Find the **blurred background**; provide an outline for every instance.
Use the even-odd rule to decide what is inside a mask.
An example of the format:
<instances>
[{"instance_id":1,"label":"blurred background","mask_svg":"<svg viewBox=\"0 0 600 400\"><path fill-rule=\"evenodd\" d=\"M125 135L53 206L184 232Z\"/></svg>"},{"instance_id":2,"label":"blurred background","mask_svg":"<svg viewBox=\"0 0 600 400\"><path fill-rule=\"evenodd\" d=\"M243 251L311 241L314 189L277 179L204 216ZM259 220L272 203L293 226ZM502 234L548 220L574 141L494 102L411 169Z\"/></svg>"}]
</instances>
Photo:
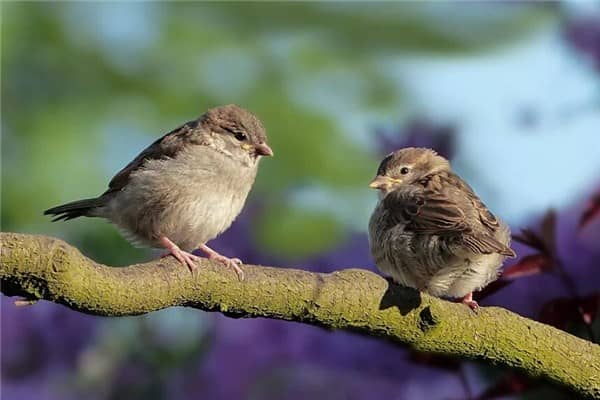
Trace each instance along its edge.
<instances>
[{"instance_id":1,"label":"blurred background","mask_svg":"<svg viewBox=\"0 0 600 400\"><path fill-rule=\"evenodd\" d=\"M402 145L432 146L447 157L493 211L507 220L515 233L528 226L553 249L514 244L521 258L512 262L515 274L489 289L481 305L498 305L596 341L600 332L597 315L600 281L600 223L591 219L590 199L600 188L600 2L571 3L161 3L5 2L1 5L2 187L1 230L45 234L62 238L99 262L119 266L151 260L158 253L132 247L106 222L92 218L52 224L41 211L57 204L100 194L115 173L157 137L219 104L237 103L257 114L265 124L276 158L264 160L246 209L228 232L212 243L216 249L249 262L326 272L351 266L375 270L367 248L366 226L377 197L367 186L383 156ZM15 308L11 298L1 297L2 399L373 399L480 399L504 396L519 398L570 398L559 390L494 367L419 354L375 339L293 323L268 320L238 320L179 307L138 317L111 319L82 315L45 301L28 308ZM532 259L551 253L552 262L532 264Z\"/></svg>"}]
</instances>

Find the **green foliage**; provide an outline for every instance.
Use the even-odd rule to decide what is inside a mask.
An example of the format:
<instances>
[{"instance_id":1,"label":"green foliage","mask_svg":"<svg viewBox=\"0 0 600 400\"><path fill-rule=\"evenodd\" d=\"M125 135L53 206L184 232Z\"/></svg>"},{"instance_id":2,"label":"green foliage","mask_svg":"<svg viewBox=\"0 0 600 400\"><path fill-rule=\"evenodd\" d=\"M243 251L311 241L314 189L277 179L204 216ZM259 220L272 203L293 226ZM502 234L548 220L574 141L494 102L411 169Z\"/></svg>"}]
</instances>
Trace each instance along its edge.
<instances>
[{"instance_id":1,"label":"green foliage","mask_svg":"<svg viewBox=\"0 0 600 400\"><path fill-rule=\"evenodd\" d=\"M30 230L80 238L84 250L101 261L123 263L140 260L143 256L119 238L116 231L88 221L51 226L41 211L56 204L101 193L110 177L154 138L218 104L237 103L257 113L266 124L276 157L263 163L254 195L263 199L288 198L289 191L302 183L338 189L362 187L375 168L376 156L345 130L356 115L398 115L406 100L397 83L382 66L385 61L411 52L458 55L488 50L515 40L552 15L552 8L522 5L492 13L471 2L456 6L453 13L443 4L393 3L87 3L67 2L51 3L13 2L2 4L2 221L4 230ZM346 222L281 202L260 225L259 240L269 248L298 256L321 250L341 238ZM372 124L356 130L370 130L378 121L373 119ZM465 20L474 30L464 30Z\"/></svg>"},{"instance_id":2,"label":"green foliage","mask_svg":"<svg viewBox=\"0 0 600 400\"><path fill-rule=\"evenodd\" d=\"M282 255L301 256L308 253L327 250L340 239L342 234L339 224L329 215L321 213L311 213L300 209L281 206L270 209L261 219L259 227L259 240L265 245L268 250L274 254ZM285 241L281 238L291 238Z\"/></svg>"}]
</instances>

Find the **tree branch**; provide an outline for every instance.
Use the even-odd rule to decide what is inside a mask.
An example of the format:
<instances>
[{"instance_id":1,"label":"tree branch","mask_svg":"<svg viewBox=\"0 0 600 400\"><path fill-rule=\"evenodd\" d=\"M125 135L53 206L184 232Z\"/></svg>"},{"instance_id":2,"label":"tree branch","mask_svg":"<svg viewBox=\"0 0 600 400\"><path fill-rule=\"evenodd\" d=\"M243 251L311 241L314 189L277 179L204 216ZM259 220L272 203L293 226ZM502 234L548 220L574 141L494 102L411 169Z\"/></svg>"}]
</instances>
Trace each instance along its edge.
<instances>
[{"instance_id":1,"label":"tree branch","mask_svg":"<svg viewBox=\"0 0 600 400\"><path fill-rule=\"evenodd\" d=\"M484 306L476 315L468 307L439 299L388 283L384 278L365 270L350 269L323 274L298 270L247 265L243 266L246 279L241 283L233 271L205 260L194 276L172 258L165 258L145 264L119 268L108 267L94 262L63 241L49 237L1 232L0 276L3 294L52 301L84 313L107 316L137 315L173 306L186 306L208 311L218 311L228 316L248 318L261 317L302 322L331 329L343 329L380 337L409 346L415 350L479 360L517 369L536 377L542 377L589 397L600 398L600 346L538 322L521 317L502 308Z\"/></svg>"}]
</instances>

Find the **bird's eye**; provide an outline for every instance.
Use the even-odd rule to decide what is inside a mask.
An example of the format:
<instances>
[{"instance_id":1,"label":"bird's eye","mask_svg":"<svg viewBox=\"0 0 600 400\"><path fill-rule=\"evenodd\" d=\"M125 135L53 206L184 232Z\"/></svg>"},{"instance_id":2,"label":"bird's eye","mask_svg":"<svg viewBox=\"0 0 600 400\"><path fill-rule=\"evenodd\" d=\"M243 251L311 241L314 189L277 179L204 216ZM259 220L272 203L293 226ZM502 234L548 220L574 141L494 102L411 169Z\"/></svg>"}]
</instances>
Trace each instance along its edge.
<instances>
[{"instance_id":1,"label":"bird's eye","mask_svg":"<svg viewBox=\"0 0 600 400\"><path fill-rule=\"evenodd\" d=\"M234 137L239 141L243 141L247 139L247 135L243 132L237 131L238 132L234 132Z\"/></svg>"},{"instance_id":2,"label":"bird's eye","mask_svg":"<svg viewBox=\"0 0 600 400\"><path fill-rule=\"evenodd\" d=\"M239 141L244 141L248 138L246 133L242 131L233 129L228 127L223 127L224 131L225 131L232 135Z\"/></svg>"},{"instance_id":3,"label":"bird's eye","mask_svg":"<svg viewBox=\"0 0 600 400\"><path fill-rule=\"evenodd\" d=\"M403 167L402 169L401 167L400 173L403 175L405 175L409 173L409 168L407 167Z\"/></svg>"}]
</instances>

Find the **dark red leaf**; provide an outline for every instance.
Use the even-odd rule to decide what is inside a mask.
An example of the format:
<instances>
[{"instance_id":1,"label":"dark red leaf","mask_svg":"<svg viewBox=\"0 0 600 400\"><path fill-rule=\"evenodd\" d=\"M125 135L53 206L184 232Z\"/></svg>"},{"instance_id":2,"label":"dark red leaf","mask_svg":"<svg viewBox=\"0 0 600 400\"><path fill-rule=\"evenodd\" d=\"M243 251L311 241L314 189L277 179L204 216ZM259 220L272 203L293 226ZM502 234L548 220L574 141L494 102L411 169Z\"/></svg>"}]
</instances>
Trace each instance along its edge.
<instances>
[{"instance_id":1,"label":"dark red leaf","mask_svg":"<svg viewBox=\"0 0 600 400\"><path fill-rule=\"evenodd\" d=\"M571 299L555 299L544 304L540 312L539 321L553 326L560 329L565 329L569 322L573 321L576 317L578 319L580 318L576 307L572 304Z\"/></svg>"},{"instance_id":2,"label":"dark red leaf","mask_svg":"<svg viewBox=\"0 0 600 400\"><path fill-rule=\"evenodd\" d=\"M598 314L600 307L600 293L595 293L578 299L574 298L559 298L551 300L543 305L540 314L539 320L545 323L556 327L560 329L565 329L570 323L577 322L583 322L588 325L592 323Z\"/></svg>"},{"instance_id":3,"label":"dark red leaf","mask_svg":"<svg viewBox=\"0 0 600 400\"><path fill-rule=\"evenodd\" d=\"M551 256L544 254L532 254L524 257L515 264L512 265L505 269L502 276L506 279L513 279L525 276L535 275L540 273L552 271L556 264Z\"/></svg>"},{"instance_id":4,"label":"dark red leaf","mask_svg":"<svg viewBox=\"0 0 600 400\"><path fill-rule=\"evenodd\" d=\"M525 376L516 374L510 374L489 387L482 393L476 397L476 400L487 400L509 395L522 393L534 386L534 382Z\"/></svg>"},{"instance_id":5,"label":"dark red leaf","mask_svg":"<svg viewBox=\"0 0 600 400\"><path fill-rule=\"evenodd\" d=\"M556 245L555 241L556 235L555 236L556 226L556 212L551 208L545 215L542 220L541 225L541 236L542 240L546 247L548 253L552 255L556 255Z\"/></svg>"},{"instance_id":6,"label":"dark red leaf","mask_svg":"<svg viewBox=\"0 0 600 400\"><path fill-rule=\"evenodd\" d=\"M599 192L593 196L588 203L583 213L580 218L579 223L579 229L582 229L589 224L592 220L600 215L600 192Z\"/></svg>"},{"instance_id":7,"label":"dark red leaf","mask_svg":"<svg viewBox=\"0 0 600 400\"><path fill-rule=\"evenodd\" d=\"M590 326L598 314L600 307L600 293L595 293L595 294L582 298L579 303L579 308L583 321Z\"/></svg>"},{"instance_id":8,"label":"dark red leaf","mask_svg":"<svg viewBox=\"0 0 600 400\"><path fill-rule=\"evenodd\" d=\"M549 249L543 239L536 233L530 229L526 228L522 229L520 234L513 234L513 241L519 242L537 250L543 253L549 253Z\"/></svg>"},{"instance_id":9,"label":"dark red leaf","mask_svg":"<svg viewBox=\"0 0 600 400\"><path fill-rule=\"evenodd\" d=\"M513 280L505 279L498 279L490 284L480 291L473 294L475 300L480 301L494 294L505 287L513 283Z\"/></svg>"},{"instance_id":10,"label":"dark red leaf","mask_svg":"<svg viewBox=\"0 0 600 400\"><path fill-rule=\"evenodd\" d=\"M514 234L513 239L517 242L519 242L535 249L544 254L551 255L553 258L556 254L556 213L553 209L549 209L540 222L540 232L539 234L532 229L528 228L522 229L520 234Z\"/></svg>"},{"instance_id":11,"label":"dark red leaf","mask_svg":"<svg viewBox=\"0 0 600 400\"><path fill-rule=\"evenodd\" d=\"M431 353L415 352L411 352L409 356L410 360L416 363L438 368L448 370L454 371L459 369L461 364L457 359L452 358Z\"/></svg>"}]
</instances>

